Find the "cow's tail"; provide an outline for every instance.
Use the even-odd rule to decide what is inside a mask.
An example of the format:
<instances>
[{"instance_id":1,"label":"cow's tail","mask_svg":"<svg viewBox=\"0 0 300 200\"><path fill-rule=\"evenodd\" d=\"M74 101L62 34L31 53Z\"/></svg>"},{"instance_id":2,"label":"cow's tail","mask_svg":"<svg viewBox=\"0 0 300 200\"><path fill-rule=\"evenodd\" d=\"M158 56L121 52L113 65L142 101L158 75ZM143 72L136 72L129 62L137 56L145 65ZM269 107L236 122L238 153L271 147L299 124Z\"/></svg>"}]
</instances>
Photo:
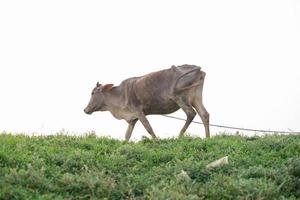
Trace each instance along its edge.
<instances>
[{"instance_id":1,"label":"cow's tail","mask_svg":"<svg viewBox=\"0 0 300 200\"><path fill-rule=\"evenodd\" d=\"M184 73L177 78L174 84L173 90L175 91L173 92L177 92L182 91L193 87L200 86L198 85L202 84L202 82L192 83L194 84L181 88L177 88L178 81L182 78L188 74L192 73L196 71L197 71L201 72L201 68L199 67ZM204 75L205 77L205 72Z\"/></svg>"}]
</instances>

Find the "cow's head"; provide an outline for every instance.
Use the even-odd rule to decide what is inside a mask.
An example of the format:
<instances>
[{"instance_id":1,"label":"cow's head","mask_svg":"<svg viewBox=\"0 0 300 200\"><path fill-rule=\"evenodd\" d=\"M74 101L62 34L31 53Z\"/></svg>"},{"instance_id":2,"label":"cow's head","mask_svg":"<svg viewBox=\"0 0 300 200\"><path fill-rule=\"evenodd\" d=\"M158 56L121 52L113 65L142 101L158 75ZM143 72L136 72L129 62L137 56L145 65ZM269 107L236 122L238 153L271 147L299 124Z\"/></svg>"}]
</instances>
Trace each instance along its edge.
<instances>
[{"instance_id":1,"label":"cow's head","mask_svg":"<svg viewBox=\"0 0 300 200\"><path fill-rule=\"evenodd\" d=\"M96 111L103 111L104 103L104 93L110 90L113 86L113 84L108 84L104 85L100 84L97 82L96 86L92 91L90 100L87 106L84 110L85 113L87 114L91 114Z\"/></svg>"}]
</instances>

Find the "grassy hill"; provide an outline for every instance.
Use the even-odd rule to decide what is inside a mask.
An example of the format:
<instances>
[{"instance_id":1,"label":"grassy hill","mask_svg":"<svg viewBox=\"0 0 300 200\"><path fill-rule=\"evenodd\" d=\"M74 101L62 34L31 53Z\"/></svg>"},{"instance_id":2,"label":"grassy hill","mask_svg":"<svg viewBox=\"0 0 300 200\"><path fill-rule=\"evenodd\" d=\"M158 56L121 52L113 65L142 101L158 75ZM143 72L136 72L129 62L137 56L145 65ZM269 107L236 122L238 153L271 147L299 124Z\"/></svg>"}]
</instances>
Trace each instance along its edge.
<instances>
[{"instance_id":1,"label":"grassy hill","mask_svg":"<svg viewBox=\"0 0 300 200\"><path fill-rule=\"evenodd\" d=\"M164 199L280 199L300 199L300 136L269 136L261 137L219 136L203 140L196 138L167 139L155 141L146 139L136 143L120 141L106 138L98 138L92 135L81 137L74 137L61 135L40 137L31 137L20 135L0 134L0 199ZM229 155L229 164L212 170L205 169L207 164L225 155ZM181 173L182 169L186 172L185 177Z\"/></svg>"}]
</instances>

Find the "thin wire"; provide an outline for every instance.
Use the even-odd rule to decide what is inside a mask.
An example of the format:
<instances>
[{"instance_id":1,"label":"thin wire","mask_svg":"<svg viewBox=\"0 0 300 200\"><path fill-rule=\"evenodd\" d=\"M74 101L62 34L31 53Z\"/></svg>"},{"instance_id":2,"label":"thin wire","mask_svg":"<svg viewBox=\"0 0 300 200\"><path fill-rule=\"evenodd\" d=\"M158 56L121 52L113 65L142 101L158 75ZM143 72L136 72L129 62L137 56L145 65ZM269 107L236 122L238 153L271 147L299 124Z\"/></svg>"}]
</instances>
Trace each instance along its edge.
<instances>
[{"instance_id":1,"label":"thin wire","mask_svg":"<svg viewBox=\"0 0 300 200\"><path fill-rule=\"evenodd\" d=\"M226 128L236 130L250 131L255 132L273 133L290 134L300 134L300 132L296 131L286 131L270 130L253 129L247 128L236 127L221 125L213 124L209 124L209 126L222 128ZM170 118L175 119L183 121L187 121L185 119L177 117L166 115L161 115L168 118ZM192 121L192 123L200 124L204 124L203 123L196 121Z\"/></svg>"}]
</instances>

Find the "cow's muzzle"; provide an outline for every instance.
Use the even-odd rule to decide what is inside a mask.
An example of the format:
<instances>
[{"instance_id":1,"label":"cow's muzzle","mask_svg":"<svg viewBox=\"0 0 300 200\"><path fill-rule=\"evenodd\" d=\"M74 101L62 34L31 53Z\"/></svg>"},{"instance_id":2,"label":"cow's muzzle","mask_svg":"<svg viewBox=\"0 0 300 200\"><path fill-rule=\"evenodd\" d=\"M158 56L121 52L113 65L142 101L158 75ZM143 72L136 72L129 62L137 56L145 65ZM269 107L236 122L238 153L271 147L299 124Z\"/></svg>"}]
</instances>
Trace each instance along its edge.
<instances>
[{"instance_id":1,"label":"cow's muzzle","mask_svg":"<svg viewBox=\"0 0 300 200\"><path fill-rule=\"evenodd\" d=\"M92 114L92 112L90 111L86 108L85 107L84 112L87 114Z\"/></svg>"}]
</instances>

